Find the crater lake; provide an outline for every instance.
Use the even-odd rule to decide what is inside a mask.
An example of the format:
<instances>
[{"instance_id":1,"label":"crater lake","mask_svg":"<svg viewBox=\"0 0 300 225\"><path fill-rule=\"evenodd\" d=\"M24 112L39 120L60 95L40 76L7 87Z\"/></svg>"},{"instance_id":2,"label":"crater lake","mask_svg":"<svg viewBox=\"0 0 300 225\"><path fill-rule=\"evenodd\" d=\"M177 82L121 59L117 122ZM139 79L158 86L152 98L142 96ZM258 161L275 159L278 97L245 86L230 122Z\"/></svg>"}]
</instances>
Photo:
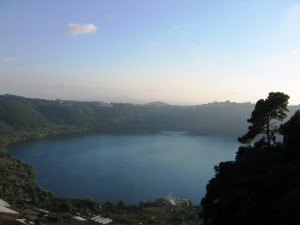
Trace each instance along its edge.
<instances>
[{"instance_id":1,"label":"crater lake","mask_svg":"<svg viewBox=\"0 0 300 225\"><path fill-rule=\"evenodd\" d=\"M130 204L137 204L140 200L152 201L160 197L173 197L192 200L195 204L199 204L206 192L205 188L207 183L214 175L214 166L223 161L233 160L238 149L238 144L235 137L225 137L195 136L187 135L183 132L163 132L152 135L97 135L54 137L17 143L10 146L10 152L14 157L34 166L37 174L36 180L37 184L51 191L59 196L76 198L91 197L101 204L108 201L115 202L123 200Z\"/></svg>"}]
</instances>

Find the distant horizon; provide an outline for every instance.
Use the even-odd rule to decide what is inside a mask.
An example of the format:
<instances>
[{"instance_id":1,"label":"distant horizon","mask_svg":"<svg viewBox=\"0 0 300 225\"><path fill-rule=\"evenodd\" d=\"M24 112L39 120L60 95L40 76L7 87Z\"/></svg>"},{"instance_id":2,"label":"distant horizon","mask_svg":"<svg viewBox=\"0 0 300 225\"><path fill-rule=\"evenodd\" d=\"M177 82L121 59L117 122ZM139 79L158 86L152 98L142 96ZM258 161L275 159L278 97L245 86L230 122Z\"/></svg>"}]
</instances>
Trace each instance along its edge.
<instances>
[{"instance_id":1,"label":"distant horizon","mask_svg":"<svg viewBox=\"0 0 300 225\"><path fill-rule=\"evenodd\" d=\"M117 101L107 101L99 99L88 99L84 100L72 98L48 98L33 96L28 96L15 94L7 93L1 93L2 96L7 95L32 99L37 99L54 101L58 100L65 101L69 101L88 102L101 102L109 104L115 103L119 103L140 105L144 105L154 103L159 103L166 104L172 106L193 106L209 104L227 103L246 104L251 104L255 106L256 102L245 101L246 102L238 102L232 101L228 99L224 101L220 101L214 100L210 102L197 103L193 104L180 104L172 103L165 101L158 100L148 101L137 102ZM289 106L300 106L300 104L289 104ZM259 100L258 98L257 101Z\"/></svg>"},{"instance_id":2,"label":"distant horizon","mask_svg":"<svg viewBox=\"0 0 300 225\"><path fill-rule=\"evenodd\" d=\"M255 101L254 103L249 101L241 102L235 102L228 99L224 101L221 101L215 100L207 102L191 103L192 104L187 103L177 104L179 103L174 103L157 99L149 100L138 100L132 99L122 100L120 96L120 100L117 101L113 100L105 100L100 97L90 98L82 98L57 96L58 97L50 97L34 96L18 94L10 93L1 93L0 95L8 95L20 97L38 99L53 100L72 101L82 101L93 102L116 103L120 103L139 104L147 104L152 103L159 102L171 105L187 105L185 106L192 105L199 105L213 103L217 102L218 103L224 103L227 101L229 101L233 103L248 103L255 104Z\"/></svg>"}]
</instances>

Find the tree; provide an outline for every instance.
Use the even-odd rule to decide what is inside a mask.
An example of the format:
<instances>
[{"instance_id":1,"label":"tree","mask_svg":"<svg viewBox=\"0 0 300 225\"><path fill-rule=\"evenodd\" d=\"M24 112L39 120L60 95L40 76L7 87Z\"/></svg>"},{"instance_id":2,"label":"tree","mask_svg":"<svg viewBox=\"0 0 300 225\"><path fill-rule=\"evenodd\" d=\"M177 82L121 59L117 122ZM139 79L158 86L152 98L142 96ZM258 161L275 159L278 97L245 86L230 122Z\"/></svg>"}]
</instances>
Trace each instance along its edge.
<instances>
[{"instance_id":1,"label":"tree","mask_svg":"<svg viewBox=\"0 0 300 225\"><path fill-rule=\"evenodd\" d=\"M146 202L142 200L142 201L139 202L139 208L142 209L145 207L146 203Z\"/></svg>"},{"instance_id":2,"label":"tree","mask_svg":"<svg viewBox=\"0 0 300 225\"><path fill-rule=\"evenodd\" d=\"M117 204L118 208L122 209L126 208L126 202L122 200L120 200L120 202L119 200Z\"/></svg>"},{"instance_id":3,"label":"tree","mask_svg":"<svg viewBox=\"0 0 300 225\"><path fill-rule=\"evenodd\" d=\"M283 140L289 155L291 159L298 159L300 156L300 110L298 110L290 119L290 120L280 127L280 130L284 137L284 139Z\"/></svg>"},{"instance_id":4,"label":"tree","mask_svg":"<svg viewBox=\"0 0 300 225\"><path fill-rule=\"evenodd\" d=\"M247 120L251 124L248 128L248 132L243 136L238 138L238 141L244 144L248 144L259 135L266 135L266 137L261 137L267 139L268 148L270 148L272 139L275 143L275 138L276 138L275 134L278 133L278 128L274 122L274 120L282 121L286 116L286 112L288 112L287 108L288 104L289 96L281 92L270 92L266 100L262 99L258 100L253 111L252 110L251 118Z\"/></svg>"}]
</instances>

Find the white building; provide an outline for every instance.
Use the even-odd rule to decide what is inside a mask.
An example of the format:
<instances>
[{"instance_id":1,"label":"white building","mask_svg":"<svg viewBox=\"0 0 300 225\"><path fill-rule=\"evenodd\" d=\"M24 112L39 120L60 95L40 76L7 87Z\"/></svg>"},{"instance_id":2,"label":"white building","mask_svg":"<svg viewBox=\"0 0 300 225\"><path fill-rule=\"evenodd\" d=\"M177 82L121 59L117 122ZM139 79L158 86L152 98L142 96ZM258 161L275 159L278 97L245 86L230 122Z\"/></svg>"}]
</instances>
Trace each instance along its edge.
<instances>
[{"instance_id":1,"label":"white building","mask_svg":"<svg viewBox=\"0 0 300 225\"><path fill-rule=\"evenodd\" d=\"M15 211L8 208L9 207L11 206L6 202L1 199L0 200L0 214L4 214L15 215L19 215L19 213Z\"/></svg>"}]
</instances>

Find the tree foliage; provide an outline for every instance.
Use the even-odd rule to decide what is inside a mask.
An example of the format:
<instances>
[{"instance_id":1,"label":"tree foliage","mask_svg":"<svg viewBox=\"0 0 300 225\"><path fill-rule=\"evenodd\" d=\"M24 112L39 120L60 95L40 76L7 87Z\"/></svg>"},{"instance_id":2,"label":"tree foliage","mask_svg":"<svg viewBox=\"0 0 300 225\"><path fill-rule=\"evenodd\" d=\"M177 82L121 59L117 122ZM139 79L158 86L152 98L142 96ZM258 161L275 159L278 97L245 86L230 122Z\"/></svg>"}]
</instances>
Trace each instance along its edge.
<instances>
[{"instance_id":1,"label":"tree foliage","mask_svg":"<svg viewBox=\"0 0 300 225\"><path fill-rule=\"evenodd\" d=\"M282 225L286 224L291 225L300 224L300 163L300 111L297 111L291 119L281 126L281 132L284 136L283 143L278 143L270 147L272 151L265 147L264 141L260 140L252 146L241 146L236 155L235 161L221 162L215 169L215 177L211 179L207 185L207 193L201 202L203 209L201 216L205 220L204 225L241 225L261 225L265 224ZM279 112L277 118L283 118L285 113Z\"/></svg>"},{"instance_id":2,"label":"tree foliage","mask_svg":"<svg viewBox=\"0 0 300 225\"><path fill-rule=\"evenodd\" d=\"M293 159L298 159L300 156L300 111L298 110L291 118L290 120L283 125L281 126L280 130L281 132L284 136L284 140L283 140L288 152L290 157Z\"/></svg>"},{"instance_id":3,"label":"tree foliage","mask_svg":"<svg viewBox=\"0 0 300 225\"><path fill-rule=\"evenodd\" d=\"M288 104L289 96L281 92L270 92L266 100L262 99L258 100L253 111L252 110L251 118L247 120L251 124L248 128L248 132L243 136L238 138L238 141L244 144L249 143L259 135L261 134L266 136L268 147L270 148L271 144L271 140L275 141L276 136L275 135L278 131L278 126L276 126L275 120L282 121L286 116Z\"/></svg>"}]
</instances>

